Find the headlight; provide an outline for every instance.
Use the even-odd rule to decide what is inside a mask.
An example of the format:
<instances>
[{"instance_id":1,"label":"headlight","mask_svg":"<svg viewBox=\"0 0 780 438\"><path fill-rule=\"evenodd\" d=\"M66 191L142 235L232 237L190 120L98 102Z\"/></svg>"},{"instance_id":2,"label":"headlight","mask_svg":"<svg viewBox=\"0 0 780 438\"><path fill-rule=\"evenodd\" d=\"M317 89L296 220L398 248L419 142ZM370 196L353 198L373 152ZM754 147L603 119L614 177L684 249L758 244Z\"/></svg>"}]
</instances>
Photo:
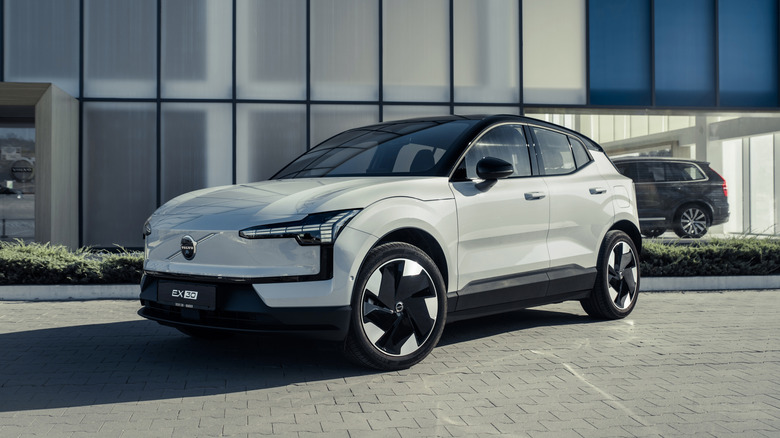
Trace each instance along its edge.
<instances>
[{"instance_id":1,"label":"headlight","mask_svg":"<svg viewBox=\"0 0 780 438\"><path fill-rule=\"evenodd\" d=\"M151 234L152 231L149 218L144 224L143 229L143 237L144 239Z\"/></svg>"},{"instance_id":2,"label":"headlight","mask_svg":"<svg viewBox=\"0 0 780 438\"><path fill-rule=\"evenodd\" d=\"M243 238L251 239L272 238L296 238L299 244L304 245L332 244L342 229L360 210L358 209L312 214L299 221L275 224L263 225L249 228L239 231L239 235Z\"/></svg>"}]
</instances>

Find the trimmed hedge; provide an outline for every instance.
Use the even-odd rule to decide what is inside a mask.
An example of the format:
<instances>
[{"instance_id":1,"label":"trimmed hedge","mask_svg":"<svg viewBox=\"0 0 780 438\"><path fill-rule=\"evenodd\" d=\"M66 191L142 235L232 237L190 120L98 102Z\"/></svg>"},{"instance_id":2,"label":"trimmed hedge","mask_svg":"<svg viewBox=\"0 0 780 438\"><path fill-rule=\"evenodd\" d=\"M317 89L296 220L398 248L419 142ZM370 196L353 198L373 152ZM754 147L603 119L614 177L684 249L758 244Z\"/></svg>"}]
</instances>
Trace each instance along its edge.
<instances>
[{"instance_id":1,"label":"trimmed hedge","mask_svg":"<svg viewBox=\"0 0 780 438\"><path fill-rule=\"evenodd\" d=\"M18 242L0 242L0 285L23 284L100 284L139 283L142 275L143 256L142 252L131 252L123 249L119 252L95 251L88 248L73 252L63 245L28 243Z\"/></svg>"},{"instance_id":2,"label":"trimmed hedge","mask_svg":"<svg viewBox=\"0 0 780 438\"><path fill-rule=\"evenodd\" d=\"M63 246L45 244L14 242L0 242L0 285L23 284L106 284L139 283L142 275L143 253L122 249L118 252L96 251L88 248L72 251ZM641 272L644 277L679 276L776 275L780 274L780 239L734 238L705 240L684 244L646 239L643 243L641 262Z\"/></svg>"},{"instance_id":3,"label":"trimmed hedge","mask_svg":"<svg viewBox=\"0 0 780 438\"><path fill-rule=\"evenodd\" d=\"M642 277L657 277L718 276L753 275L780 275L780 239L761 239L752 237L750 238L736 238L704 240L686 244L676 242L665 243L655 240L644 239L640 265Z\"/></svg>"}]
</instances>

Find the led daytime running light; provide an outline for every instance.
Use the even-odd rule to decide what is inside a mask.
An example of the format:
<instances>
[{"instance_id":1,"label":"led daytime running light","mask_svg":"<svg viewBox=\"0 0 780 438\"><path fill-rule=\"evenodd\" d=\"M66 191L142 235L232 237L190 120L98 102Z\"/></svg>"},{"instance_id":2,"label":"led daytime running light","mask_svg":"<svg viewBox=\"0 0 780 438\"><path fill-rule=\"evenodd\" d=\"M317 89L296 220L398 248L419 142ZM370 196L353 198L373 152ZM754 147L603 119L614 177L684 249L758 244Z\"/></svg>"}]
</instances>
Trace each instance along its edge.
<instances>
[{"instance_id":1,"label":"led daytime running light","mask_svg":"<svg viewBox=\"0 0 780 438\"><path fill-rule=\"evenodd\" d=\"M251 239L295 237L300 244L332 244L342 229L360 210L341 211L309 215L302 220L288 223L264 225L241 230L238 234L244 238Z\"/></svg>"}]
</instances>

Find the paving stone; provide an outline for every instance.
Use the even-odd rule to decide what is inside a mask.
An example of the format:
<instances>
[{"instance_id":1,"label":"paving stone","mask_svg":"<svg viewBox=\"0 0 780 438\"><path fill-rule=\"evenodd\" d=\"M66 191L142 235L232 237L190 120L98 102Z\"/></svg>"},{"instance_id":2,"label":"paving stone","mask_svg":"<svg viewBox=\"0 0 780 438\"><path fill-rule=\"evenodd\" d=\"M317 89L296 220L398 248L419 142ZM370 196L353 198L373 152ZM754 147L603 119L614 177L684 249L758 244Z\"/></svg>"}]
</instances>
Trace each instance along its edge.
<instances>
[{"instance_id":1,"label":"paving stone","mask_svg":"<svg viewBox=\"0 0 780 438\"><path fill-rule=\"evenodd\" d=\"M448 325L439 345L427 359L409 370L380 372L354 367L339 357L338 346L291 338L241 336L218 342L201 342L136 316L137 301L39 302L0 302L0 436L93 437L289 436L298 437L429 437L504 435L522 437L667 437L780 436L780 291L739 291L714 293L644 293L632 315L620 321L595 321L586 317L577 303L565 303Z\"/></svg>"}]
</instances>

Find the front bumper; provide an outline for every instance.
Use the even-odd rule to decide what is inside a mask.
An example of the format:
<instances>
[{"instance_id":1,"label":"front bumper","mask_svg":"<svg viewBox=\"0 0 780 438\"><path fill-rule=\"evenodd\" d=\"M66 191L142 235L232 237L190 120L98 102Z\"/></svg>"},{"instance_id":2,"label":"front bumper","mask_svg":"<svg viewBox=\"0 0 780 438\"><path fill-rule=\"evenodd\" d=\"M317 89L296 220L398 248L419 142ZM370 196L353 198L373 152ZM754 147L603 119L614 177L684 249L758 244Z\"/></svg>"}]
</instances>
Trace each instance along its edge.
<instances>
[{"instance_id":1,"label":"front bumper","mask_svg":"<svg viewBox=\"0 0 780 438\"><path fill-rule=\"evenodd\" d=\"M158 285L161 280L173 279L177 282L186 284L187 280L156 275L145 275L141 285L140 301L143 307L138 311L139 315L162 324L175 327L197 327L229 331L267 333L297 333L323 339L336 340L344 339L349 328L350 306L271 307L264 303L251 283L211 281L216 288L216 303L212 310L181 307L161 302L158 298Z\"/></svg>"}]
</instances>

